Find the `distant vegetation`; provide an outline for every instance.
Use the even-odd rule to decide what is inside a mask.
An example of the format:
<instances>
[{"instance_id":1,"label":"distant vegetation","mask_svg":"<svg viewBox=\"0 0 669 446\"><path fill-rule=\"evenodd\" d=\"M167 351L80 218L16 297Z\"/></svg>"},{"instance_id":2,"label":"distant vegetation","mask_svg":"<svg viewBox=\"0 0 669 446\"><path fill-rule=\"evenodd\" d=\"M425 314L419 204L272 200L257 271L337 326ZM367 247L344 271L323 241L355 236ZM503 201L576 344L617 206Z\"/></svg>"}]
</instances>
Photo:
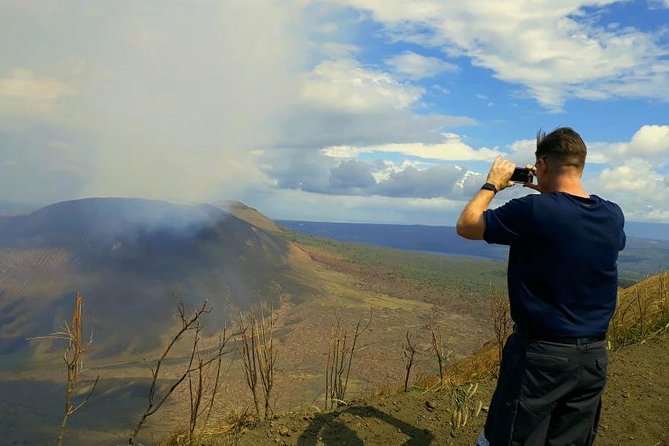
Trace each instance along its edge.
<instances>
[{"instance_id":1,"label":"distant vegetation","mask_svg":"<svg viewBox=\"0 0 669 446\"><path fill-rule=\"evenodd\" d=\"M284 236L289 239L314 248L322 249L340 256L344 260L367 270L376 270L380 273L396 279L407 281L409 285L417 287L428 287L439 291L449 296L478 299L488 294L491 286L495 288L506 288L506 262L501 261L451 256L437 256L433 254L419 253L354 243L346 243L327 238L293 232Z\"/></svg>"},{"instance_id":2,"label":"distant vegetation","mask_svg":"<svg viewBox=\"0 0 669 446\"><path fill-rule=\"evenodd\" d=\"M282 226L301 233L365 245L365 249L372 245L412 251L427 252L449 256L482 258L496 260L505 260L508 256L508 247L488 244L484 242L473 243L458 236L453 227L443 226L399 225L373 224L279 221ZM627 287L644 278L669 268L669 241L628 236L626 249L621 252L619 259L620 287ZM669 225L644 225L638 224L634 227L651 227L657 231L657 226L668 227Z\"/></svg>"}]
</instances>

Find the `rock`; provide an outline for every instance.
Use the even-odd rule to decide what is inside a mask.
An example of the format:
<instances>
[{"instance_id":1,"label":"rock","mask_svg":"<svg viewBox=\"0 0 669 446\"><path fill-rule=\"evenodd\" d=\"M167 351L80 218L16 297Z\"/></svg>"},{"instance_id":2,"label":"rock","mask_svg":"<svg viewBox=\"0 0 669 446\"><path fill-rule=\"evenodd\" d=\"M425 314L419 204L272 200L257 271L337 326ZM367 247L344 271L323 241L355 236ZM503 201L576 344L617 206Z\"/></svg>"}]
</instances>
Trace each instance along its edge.
<instances>
[{"instance_id":1,"label":"rock","mask_svg":"<svg viewBox=\"0 0 669 446\"><path fill-rule=\"evenodd\" d=\"M426 408L431 411L436 409L437 405L436 403L430 400L429 400L425 402Z\"/></svg>"},{"instance_id":2,"label":"rock","mask_svg":"<svg viewBox=\"0 0 669 446\"><path fill-rule=\"evenodd\" d=\"M279 427L278 433L282 436L288 437L291 435L291 431L288 427L284 426L280 428Z\"/></svg>"}]
</instances>

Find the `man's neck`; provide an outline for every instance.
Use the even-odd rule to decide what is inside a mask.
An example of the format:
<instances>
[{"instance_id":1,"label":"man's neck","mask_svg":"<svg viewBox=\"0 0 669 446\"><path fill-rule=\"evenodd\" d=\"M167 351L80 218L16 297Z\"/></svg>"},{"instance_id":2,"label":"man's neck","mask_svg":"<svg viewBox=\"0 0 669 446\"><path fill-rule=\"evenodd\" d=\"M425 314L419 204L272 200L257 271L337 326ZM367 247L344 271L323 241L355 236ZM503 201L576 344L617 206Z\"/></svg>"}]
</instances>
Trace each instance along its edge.
<instances>
[{"instance_id":1,"label":"man's neck","mask_svg":"<svg viewBox=\"0 0 669 446\"><path fill-rule=\"evenodd\" d=\"M542 189L541 193L561 192L585 198L589 198L591 195L586 192L581 183L580 178L566 177L562 176L557 178Z\"/></svg>"}]
</instances>

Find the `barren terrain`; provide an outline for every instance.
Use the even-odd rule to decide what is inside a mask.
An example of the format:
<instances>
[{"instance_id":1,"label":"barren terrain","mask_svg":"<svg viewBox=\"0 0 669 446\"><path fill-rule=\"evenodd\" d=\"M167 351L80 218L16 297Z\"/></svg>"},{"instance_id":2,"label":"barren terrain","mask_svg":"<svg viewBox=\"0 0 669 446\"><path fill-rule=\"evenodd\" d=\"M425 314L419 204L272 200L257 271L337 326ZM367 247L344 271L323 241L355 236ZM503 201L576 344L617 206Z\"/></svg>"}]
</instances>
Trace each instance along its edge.
<instances>
[{"instance_id":1,"label":"barren terrain","mask_svg":"<svg viewBox=\"0 0 669 446\"><path fill-rule=\"evenodd\" d=\"M463 427L456 429L452 427L454 409L453 388L393 394L356 402L330 413L322 413L310 408L285 414L251 429L244 429L236 435L211 438L204 444L232 444L261 446L282 445L472 445L482 428L485 418L485 411L474 417ZM664 334L640 344L632 345L613 352L610 358L608 383L604 397L604 406L596 445L603 446L635 445L642 446L665 446L669 444L669 336ZM492 377L480 382L473 399L474 406L480 402L486 407L496 382Z\"/></svg>"}]
</instances>

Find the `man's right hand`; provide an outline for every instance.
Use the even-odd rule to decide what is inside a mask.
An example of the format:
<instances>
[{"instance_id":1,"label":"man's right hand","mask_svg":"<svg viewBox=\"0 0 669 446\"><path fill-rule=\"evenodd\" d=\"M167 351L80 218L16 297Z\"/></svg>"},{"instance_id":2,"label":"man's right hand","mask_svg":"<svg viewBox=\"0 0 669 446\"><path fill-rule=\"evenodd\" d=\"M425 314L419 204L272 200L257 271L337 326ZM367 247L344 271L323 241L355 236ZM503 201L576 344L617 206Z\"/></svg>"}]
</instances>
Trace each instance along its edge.
<instances>
[{"instance_id":1,"label":"man's right hand","mask_svg":"<svg viewBox=\"0 0 669 446\"><path fill-rule=\"evenodd\" d=\"M498 191L500 191L515 184L510 179L516 166L510 161L505 159L498 155L494 161L488 174L486 182L494 184Z\"/></svg>"}]
</instances>

